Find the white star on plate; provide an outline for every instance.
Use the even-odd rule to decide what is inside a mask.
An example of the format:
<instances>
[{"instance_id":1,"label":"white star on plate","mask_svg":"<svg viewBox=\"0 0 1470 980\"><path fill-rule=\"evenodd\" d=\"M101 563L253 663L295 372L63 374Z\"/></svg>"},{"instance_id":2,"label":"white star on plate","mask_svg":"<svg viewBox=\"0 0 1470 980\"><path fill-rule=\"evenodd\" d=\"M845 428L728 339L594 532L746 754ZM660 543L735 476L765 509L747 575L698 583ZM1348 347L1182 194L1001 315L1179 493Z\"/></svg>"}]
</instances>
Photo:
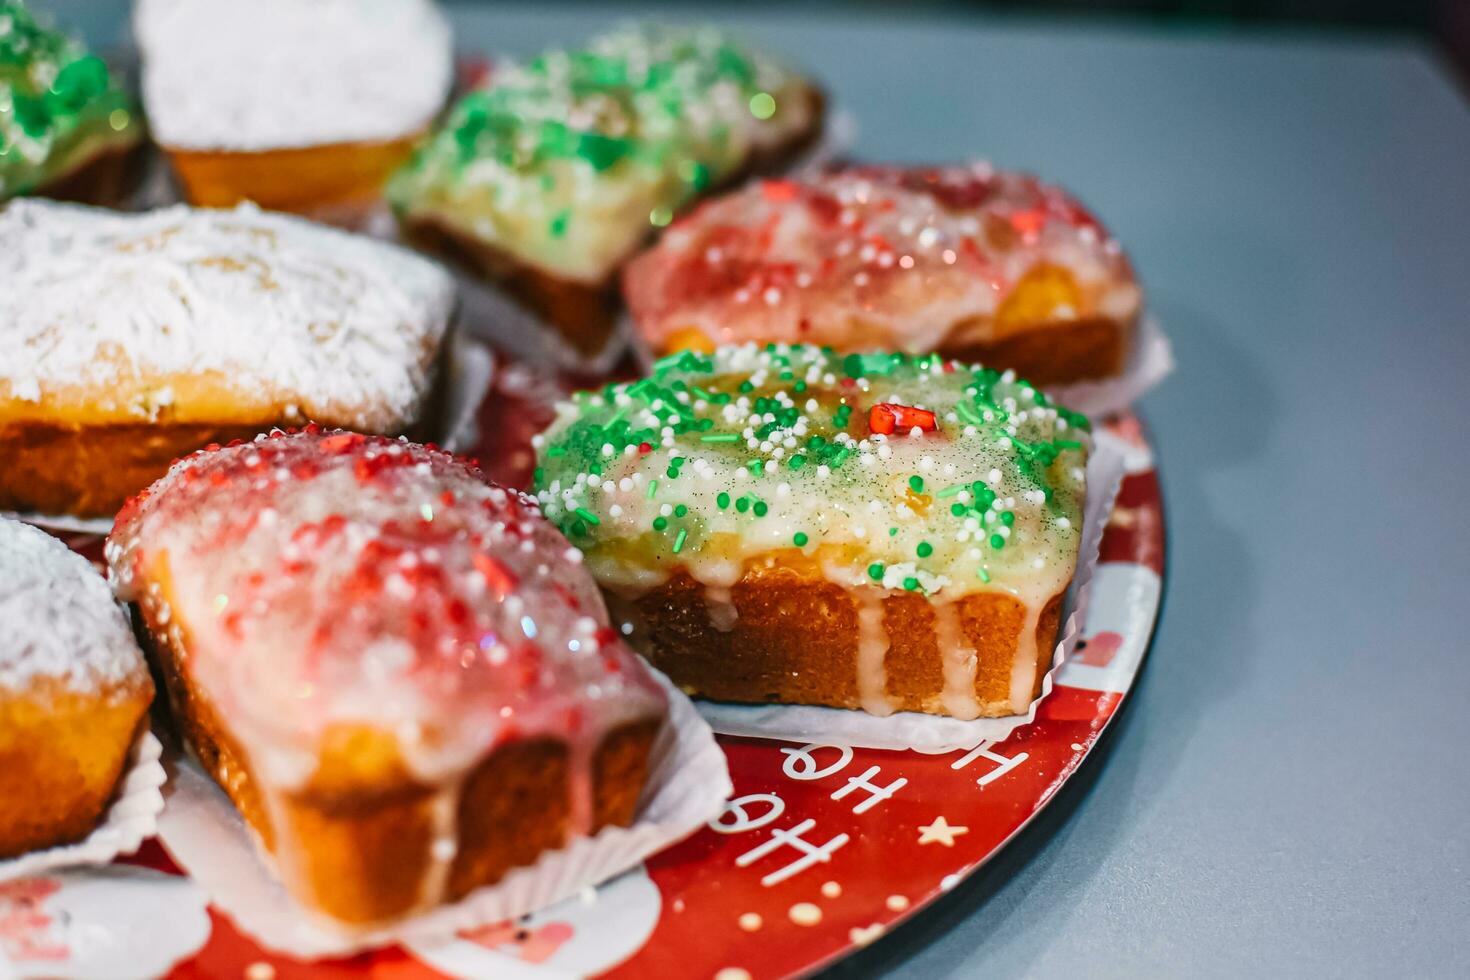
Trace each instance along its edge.
<instances>
[{"instance_id":1,"label":"white star on plate","mask_svg":"<svg viewBox=\"0 0 1470 980\"><path fill-rule=\"evenodd\" d=\"M938 842L950 847L954 846L954 838L968 832L968 827L950 825L943 816L939 816L929 825L919 827L920 833L919 844Z\"/></svg>"}]
</instances>

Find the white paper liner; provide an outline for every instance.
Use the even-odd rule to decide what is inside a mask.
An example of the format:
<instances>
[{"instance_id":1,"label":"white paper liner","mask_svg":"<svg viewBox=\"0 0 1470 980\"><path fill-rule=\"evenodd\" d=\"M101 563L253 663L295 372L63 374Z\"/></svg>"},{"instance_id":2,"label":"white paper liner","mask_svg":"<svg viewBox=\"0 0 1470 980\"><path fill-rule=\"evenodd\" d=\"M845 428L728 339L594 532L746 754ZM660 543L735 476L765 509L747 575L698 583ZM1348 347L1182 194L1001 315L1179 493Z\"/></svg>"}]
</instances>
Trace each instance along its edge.
<instances>
[{"instance_id":1,"label":"white paper liner","mask_svg":"<svg viewBox=\"0 0 1470 980\"><path fill-rule=\"evenodd\" d=\"M699 700L697 707L716 733L778 739L789 741L935 753L972 748L982 742L1003 740L1018 728L1034 721L1038 703L1052 691L1055 673L1074 648L1086 618L1087 603L1102 536L1123 478L1125 447L1121 440L1106 431L1098 430L1086 471L1088 490L1077 569L1063 606L1063 627L1039 696L1022 715L968 720L904 711L883 718L860 710L804 705L749 705Z\"/></svg>"},{"instance_id":2,"label":"white paper liner","mask_svg":"<svg viewBox=\"0 0 1470 980\"><path fill-rule=\"evenodd\" d=\"M563 849L545 854L533 865L512 871L497 884L481 888L457 902L389 926L365 931L347 932L294 903L260 855L255 838L224 793L191 760L177 759L158 831L161 842L172 857L238 927L269 949L299 957L320 958L403 942L438 942L453 937L456 932L534 912L615 876L694 832L719 813L732 788L725 756L692 704L660 672L652 671L669 696L669 719L653 745L649 778L633 826L605 828L593 837L576 839Z\"/></svg>"},{"instance_id":3,"label":"white paper liner","mask_svg":"<svg viewBox=\"0 0 1470 980\"><path fill-rule=\"evenodd\" d=\"M1159 383L1173 371L1175 364L1170 343L1157 319L1146 312L1141 318L1124 372L1117 377L1046 388L1047 394L1061 404L1087 415L1100 418L1118 413L1126 409Z\"/></svg>"},{"instance_id":4,"label":"white paper liner","mask_svg":"<svg viewBox=\"0 0 1470 980\"><path fill-rule=\"evenodd\" d=\"M164 802L160 789L165 784L166 774L160 761L162 748L158 739L145 727L130 751L128 766L120 778L115 798L97 827L84 839L75 843L29 853L0 862L0 882L59 868L82 865L106 865L118 856L136 851L143 841L155 833Z\"/></svg>"},{"instance_id":5,"label":"white paper liner","mask_svg":"<svg viewBox=\"0 0 1470 980\"><path fill-rule=\"evenodd\" d=\"M442 382L446 387L441 428L436 443L453 452L463 452L472 446L478 437L477 416L479 407L490 390L495 370L494 352L482 342L455 330L449 340L449 349ZM106 535L112 530L113 518L87 518L68 515L48 515L29 512L0 511L0 517L12 519L54 531Z\"/></svg>"}]
</instances>

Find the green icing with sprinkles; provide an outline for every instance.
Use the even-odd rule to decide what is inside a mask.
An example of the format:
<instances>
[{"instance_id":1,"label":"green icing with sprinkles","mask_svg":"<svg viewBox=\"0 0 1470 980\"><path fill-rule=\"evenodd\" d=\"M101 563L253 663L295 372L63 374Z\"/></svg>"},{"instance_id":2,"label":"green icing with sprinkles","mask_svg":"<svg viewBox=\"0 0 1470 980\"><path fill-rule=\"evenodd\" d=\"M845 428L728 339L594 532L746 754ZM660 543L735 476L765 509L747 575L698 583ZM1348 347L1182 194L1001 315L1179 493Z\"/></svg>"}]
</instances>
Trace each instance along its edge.
<instances>
[{"instance_id":1,"label":"green icing with sprinkles","mask_svg":"<svg viewBox=\"0 0 1470 980\"><path fill-rule=\"evenodd\" d=\"M77 42L42 25L21 0L0 0L0 200L34 191L76 169L107 148L135 143L140 137L137 113L131 99L115 84L105 63Z\"/></svg>"},{"instance_id":2,"label":"green icing with sprinkles","mask_svg":"<svg viewBox=\"0 0 1470 980\"><path fill-rule=\"evenodd\" d=\"M585 553L592 572L609 585L705 563L741 562L782 549L819 560L826 573L854 585L877 583L888 589L951 594L989 587L1051 596L1071 577L1080 536L1090 424L1021 379L975 365L897 354L865 355L856 360L810 345L747 345L704 354L687 352L661 359L647 378L579 393L559 407L557 421L539 439L535 490L544 513ZM869 411L876 404L902 404L935 412L939 429L879 436L868 431Z\"/></svg>"},{"instance_id":3,"label":"green icing with sprinkles","mask_svg":"<svg viewBox=\"0 0 1470 980\"><path fill-rule=\"evenodd\" d=\"M811 99L805 82L716 29L646 28L621 30L594 38L584 48L549 51L526 63L497 68L486 85L465 95L389 184L388 197L400 214L449 224L521 258L576 278L591 279L640 243L652 227L663 227L694 196L734 174L744 165L764 130L783 131L803 124Z\"/></svg>"}]
</instances>

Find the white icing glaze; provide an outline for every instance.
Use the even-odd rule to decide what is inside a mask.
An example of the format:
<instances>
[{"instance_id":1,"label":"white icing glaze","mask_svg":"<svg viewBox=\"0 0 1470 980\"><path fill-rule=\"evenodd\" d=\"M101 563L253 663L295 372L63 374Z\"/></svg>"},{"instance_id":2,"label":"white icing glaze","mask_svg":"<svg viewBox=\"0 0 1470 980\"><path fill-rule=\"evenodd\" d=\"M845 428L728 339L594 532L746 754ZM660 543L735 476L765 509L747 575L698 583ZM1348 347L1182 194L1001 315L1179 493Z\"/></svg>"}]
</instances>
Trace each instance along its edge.
<instances>
[{"instance_id":1,"label":"white icing glaze","mask_svg":"<svg viewBox=\"0 0 1470 980\"><path fill-rule=\"evenodd\" d=\"M260 151L338 143L397 140L424 130L445 103L454 78L449 26L432 0L137 0L133 24L143 60L142 90L152 132L161 144L179 149Z\"/></svg>"},{"instance_id":2,"label":"white icing glaze","mask_svg":"<svg viewBox=\"0 0 1470 980\"><path fill-rule=\"evenodd\" d=\"M44 531L0 517L0 698L24 690L39 680L56 680L69 689L86 693L104 692L126 682L136 685L146 684L146 669L126 617L102 577L87 560Z\"/></svg>"},{"instance_id":3,"label":"white icing glaze","mask_svg":"<svg viewBox=\"0 0 1470 980\"><path fill-rule=\"evenodd\" d=\"M710 622L716 630L727 632L733 629L738 620L738 609L733 601L731 589L726 586L706 584L704 588L705 605Z\"/></svg>"},{"instance_id":4,"label":"white icing glaze","mask_svg":"<svg viewBox=\"0 0 1470 980\"><path fill-rule=\"evenodd\" d=\"M801 179L758 182L704 204L668 229L658 244L628 265L625 295L638 329L656 351L665 351L691 329L718 344L776 341L828 344L842 349L891 348L917 353L1000 339L1028 326L1101 315L1129 323L1138 313L1141 295L1120 246L1082 206L1063 191L1023 174L997 171L984 163L938 168L856 167ZM1028 276L1044 276L1046 269L1060 272L1008 313L1005 306Z\"/></svg>"},{"instance_id":5,"label":"white icing glaze","mask_svg":"<svg viewBox=\"0 0 1470 980\"><path fill-rule=\"evenodd\" d=\"M612 726L657 715L664 700L643 666L607 623L603 602L575 552L539 515L531 499L486 483L477 470L445 453L381 437L307 431L189 456L121 512L106 549L120 596L148 603L166 629L186 629L189 672L216 703L265 785L290 791L313 773L323 736L340 725L361 725L392 736L410 772L429 784L458 778L505 740L544 735L567 742L574 752L573 793L587 793L586 756Z\"/></svg>"},{"instance_id":6,"label":"white icing glaze","mask_svg":"<svg viewBox=\"0 0 1470 980\"><path fill-rule=\"evenodd\" d=\"M1038 664L1042 651L1037 642L1037 629L1045 600L1028 604L1022 629L1017 641L1017 648L1013 664L1010 691L1010 707L1013 713L1023 713L1031 702Z\"/></svg>"},{"instance_id":7,"label":"white icing glaze","mask_svg":"<svg viewBox=\"0 0 1470 980\"><path fill-rule=\"evenodd\" d=\"M963 629L958 603L941 602L934 605L936 641L942 662L944 684L940 700L948 714L966 721L979 716L980 708L975 689L978 660L977 650L969 641Z\"/></svg>"},{"instance_id":8,"label":"white icing glaze","mask_svg":"<svg viewBox=\"0 0 1470 980\"><path fill-rule=\"evenodd\" d=\"M863 710L884 717L896 710L886 690L887 677L885 660L890 647L890 640L885 626L882 589L862 587L853 590L858 620L858 639L856 665L858 693Z\"/></svg>"},{"instance_id":9,"label":"white icing glaze","mask_svg":"<svg viewBox=\"0 0 1470 980\"><path fill-rule=\"evenodd\" d=\"M304 419L378 431L396 431L415 418L428 387L433 362L453 308L453 282L440 267L401 248L245 205L231 211L197 210L181 206L135 216L38 200L17 200L0 213L0 400L38 402L84 385L90 408L122 416L155 417L165 406L184 417L189 406L175 403L170 376L213 373L246 404L293 404Z\"/></svg>"}]
</instances>

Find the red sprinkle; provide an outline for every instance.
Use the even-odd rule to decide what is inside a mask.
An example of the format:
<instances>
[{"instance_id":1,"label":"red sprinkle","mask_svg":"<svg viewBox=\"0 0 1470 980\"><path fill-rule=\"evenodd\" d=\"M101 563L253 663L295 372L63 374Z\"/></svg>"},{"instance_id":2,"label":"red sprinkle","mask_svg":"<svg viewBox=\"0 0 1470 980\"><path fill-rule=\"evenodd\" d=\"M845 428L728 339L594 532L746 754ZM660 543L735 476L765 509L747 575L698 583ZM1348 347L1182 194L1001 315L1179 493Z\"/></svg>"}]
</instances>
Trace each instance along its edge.
<instances>
[{"instance_id":1,"label":"red sprinkle","mask_svg":"<svg viewBox=\"0 0 1470 980\"><path fill-rule=\"evenodd\" d=\"M799 189L795 182L787 180L767 180L762 183L761 188L763 196L769 201L779 203L794 200L797 196Z\"/></svg>"},{"instance_id":2,"label":"red sprinkle","mask_svg":"<svg viewBox=\"0 0 1470 980\"><path fill-rule=\"evenodd\" d=\"M869 414L869 429L871 433L887 435L899 430L906 432L915 428L928 432L937 431L937 420L934 412L909 406L881 403L871 407Z\"/></svg>"},{"instance_id":3,"label":"red sprinkle","mask_svg":"<svg viewBox=\"0 0 1470 980\"><path fill-rule=\"evenodd\" d=\"M638 447L638 452L642 455L646 455L651 452L653 448L651 444L645 441L640 443Z\"/></svg>"}]
</instances>

